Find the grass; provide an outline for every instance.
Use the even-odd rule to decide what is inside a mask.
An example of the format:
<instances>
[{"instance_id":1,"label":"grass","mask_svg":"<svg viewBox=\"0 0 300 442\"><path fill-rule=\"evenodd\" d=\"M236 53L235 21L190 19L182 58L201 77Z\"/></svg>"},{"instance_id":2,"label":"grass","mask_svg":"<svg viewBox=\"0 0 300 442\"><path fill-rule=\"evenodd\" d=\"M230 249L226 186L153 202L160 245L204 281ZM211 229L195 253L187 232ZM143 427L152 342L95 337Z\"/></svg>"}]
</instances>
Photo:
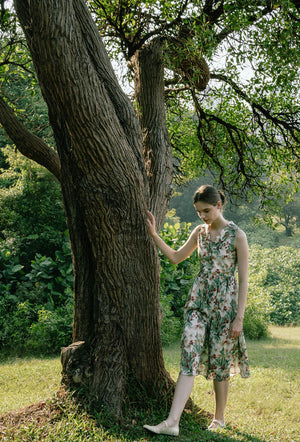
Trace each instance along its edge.
<instances>
[{"instance_id":1,"label":"grass","mask_svg":"<svg viewBox=\"0 0 300 442\"><path fill-rule=\"evenodd\" d=\"M263 442L300 441L299 421L300 411L300 327L289 328L279 327L270 327L271 337L260 341L248 341L247 345L251 368L251 379L241 379L238 375L230 380L230 392L226 416L227 428L216 434L201 430L192 415L185 413L181 423L181 433L177 441L242 441ZM18 409L33 402L32 411L40 417L40 421L30 419L31 407L22 420L18 415L21 424L18 428L13 414L8 414L9 418L0 420L0 433L5 441L73 441L126 442L166 441L171 439L166 436L147 435L142 428L143 423L149 422L149 416L142 413L133 417L126 427L121 428L112 423L106 431L101 425L104 417L100 415L93 419L84 411L79 412L73 400L57 397L48 402L41 400L53 397L54 392L58 390L60 379L60 363L58 359L41 359L23 358L0 361L0 413ZM212 384L201 377L197 377L192 395L194 402L203 409L213 412L214 403ZM177 377L180 356L179 345L165 348L165 363L173 378ZM165 416L157 416L150 421L154 423ZM49 416L46 420L40 416Z\"/></svg>"},{"instance_id":2,"label":"grass","mask_svg":"<svg viewBox=\"0 0 300 442\"><path fill-rule=\"evenodd\" d=\"M24 407L29 404L51 397L58 389L60 381L61 364L58 358L41 359L35 358L11 358L0 363L0 414L5 412L19 409Z\"/></svg>"}]
</instances>

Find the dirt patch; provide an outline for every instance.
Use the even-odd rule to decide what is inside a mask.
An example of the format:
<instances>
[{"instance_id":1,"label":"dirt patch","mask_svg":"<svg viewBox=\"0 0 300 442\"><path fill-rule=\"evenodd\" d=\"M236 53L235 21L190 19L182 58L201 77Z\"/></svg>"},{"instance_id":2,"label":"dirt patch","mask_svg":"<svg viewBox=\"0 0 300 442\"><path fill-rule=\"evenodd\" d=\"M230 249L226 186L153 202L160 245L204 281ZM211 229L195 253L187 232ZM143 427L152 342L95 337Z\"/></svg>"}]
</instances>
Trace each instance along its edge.
<instances>
[{"instance_id":1,"label":"dirt patch","mask_svg":"<svg viewBox=\"0 0 300 442\"><path fill-rule=\"evenodd\" d=\"M6 435L9 430L10 434L12 431L17 429L22 426L27 426L32 424L38 427L44 426L58 419L63 413L59 404L63 399L64 393L58 392L54 399L48 400L44 400L27 406L21 409L0 415L0 438Z\"/></svg>"}]
</instances>

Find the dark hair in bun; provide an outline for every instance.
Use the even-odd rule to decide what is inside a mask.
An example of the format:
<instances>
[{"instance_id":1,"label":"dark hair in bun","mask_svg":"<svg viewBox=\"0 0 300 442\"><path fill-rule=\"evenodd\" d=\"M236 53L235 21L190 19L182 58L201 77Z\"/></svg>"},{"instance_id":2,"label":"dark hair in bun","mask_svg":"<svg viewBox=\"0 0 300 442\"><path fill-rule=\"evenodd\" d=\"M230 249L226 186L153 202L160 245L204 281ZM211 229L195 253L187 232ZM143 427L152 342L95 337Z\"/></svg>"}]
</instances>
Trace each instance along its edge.
<instances>
[{"instance_id":1,"label":"dark hair in bun","mask_svg":"<svg viewBox=\"0 0 300 442\"><path fill-rule=\"evenodd\" d=\"M215 206L219 200L224 208L226 202L226 198L223 192L210 185L203 185L197 189L194 195L193 201L193 205L194 204L201 201Z\"/></svg>"}]
</instances>

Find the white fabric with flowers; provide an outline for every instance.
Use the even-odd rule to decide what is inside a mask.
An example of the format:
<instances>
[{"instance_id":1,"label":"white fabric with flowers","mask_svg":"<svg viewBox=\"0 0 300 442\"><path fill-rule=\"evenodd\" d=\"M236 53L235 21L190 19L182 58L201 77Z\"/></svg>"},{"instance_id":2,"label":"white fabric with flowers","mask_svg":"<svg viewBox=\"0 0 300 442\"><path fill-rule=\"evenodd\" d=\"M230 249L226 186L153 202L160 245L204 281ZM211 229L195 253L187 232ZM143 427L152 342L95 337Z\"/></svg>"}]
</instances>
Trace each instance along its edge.
<instances>
[{"instance_id":1,"label":"white fabric with flowers","mask_svg":"<svg viewBox=\"0 0 300 442\"><path fill-rule=\"evenodd\" d=\"M245 378L250 376L245 340L243 332L238 338L230 338L230 331L231 324L236 315L238 300L238 288L235 273L237 266L237 256L234 244L236 233L239 229L233 222L229 222L222 230L217 238L212 239L206 225L200 227L198 237L198 252L200 263L200 270L193 283L184 311L184 326L181 345L182 351L180 373L186 375L203 375L208 379L214 379L218 381L228 380L231 375L238 373Z\"/></svg>"}]
</instances>

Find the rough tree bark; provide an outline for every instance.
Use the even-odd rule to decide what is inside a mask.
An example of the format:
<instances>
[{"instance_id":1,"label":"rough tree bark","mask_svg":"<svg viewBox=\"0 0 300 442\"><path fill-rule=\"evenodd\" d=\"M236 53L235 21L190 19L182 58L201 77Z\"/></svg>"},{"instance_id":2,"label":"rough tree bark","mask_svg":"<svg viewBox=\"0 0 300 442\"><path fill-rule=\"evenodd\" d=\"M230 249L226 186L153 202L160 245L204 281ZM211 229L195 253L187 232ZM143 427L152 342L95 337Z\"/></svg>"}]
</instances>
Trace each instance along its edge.
<instances>
[{"instance_id":1,"label":"rough tree bark","mask_svg":"<svg viewBox=\"0 0 300 442\"><path fill-rule=\"evenodd\" d=\"M173 174L172 151L166 122L164 96L164 68L163 59L164 39L157 38L141 48L135 54L131 59L131 64L134 71L135 93L138 114L142 130L143 138L143 144L146 170L149 182L150 198L150 208L156 216L156 221L159 228L162 223L171 198L172 178Z\"/></svg>"},{"instance_id":2,"label":"rough tree bark","mask_svg":"<svg viewBox=\"0 0 300 442\"><path fill-rule=\"evenodd\" d=\"M154 385L169 387L171 381L164 367L160 337L159 292L159 264L156 251L145 226L146 209L151 205L155 212L160 206L159 218L163 217L170 196L171 170L171 153L169 146L165 156L167 167L162 173L168 174L167 185L162 193L153 183L150 194L143 152L143 143L141 127L131 104L119 86L97 30L83 0L15 0L16 10L27 40L43 95L48 106L50 122L54 132L61 166L61 183L72 249L75 284L74 294L75 298L73 345L62 352L63 380L69 387L78 382L88 383L90 394L109 407L120 416L130 379L135 379L150 392ZM157 148L165 149L169 142L164 142L165 134L156 140ZM160 122L157 114L157 120L148 123L149 132ZM152 172L152 183L161 172L161 169Z\"/></svg>"}]
</instances>

